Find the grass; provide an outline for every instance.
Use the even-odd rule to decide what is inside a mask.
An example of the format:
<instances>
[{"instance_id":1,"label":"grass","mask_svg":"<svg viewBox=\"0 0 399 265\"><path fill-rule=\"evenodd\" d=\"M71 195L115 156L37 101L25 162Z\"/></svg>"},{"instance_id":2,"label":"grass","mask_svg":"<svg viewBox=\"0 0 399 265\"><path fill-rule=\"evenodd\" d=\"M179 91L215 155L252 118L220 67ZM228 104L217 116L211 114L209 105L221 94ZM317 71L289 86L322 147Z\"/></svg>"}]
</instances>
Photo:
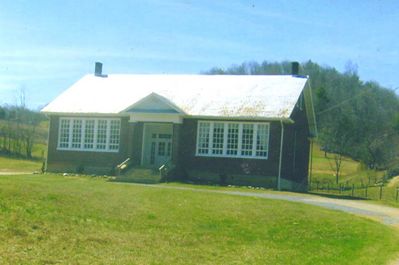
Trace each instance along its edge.
<instances>
[{"instance_id":1,"label":"grass","mask_svg":"<svg viewBox=\"0 0 399 265\"><path fill-rule=\"evenodd\" d=\"M333 194L339 197L345 198L352 197L352 194L351 188L354 183L355 187L355 191L353 197L357 197L366 198L366 191L364 187L367 185L373 185L367 188L367 199L370 201L381 204L385 204L396 207L399 207L399 203L396 199L396 190L399 184L393 182L383 186L382 195L380 200L380 189L378 186L382 182L385 172L383 171L371 170L366 169L357 161L355 161L347 157L344 157L342 166L341 175L339 181L339 185L344 185L348 188L344 191L339 192L335 180L335 176L330 164L333 164L333 154L327 154L326 158L324 153L316 143L313 149L313 158L312 191L318 194ZM328 183L329 188L333 187L337 190L316 190L317 182L321 184L318 186L326 189ZM377 186L372 186L377 183Z\"/></svg>"},{"instance_id":2,"label":"grass","mask_svg":"<svg viewBox=\"0 0 399 265\"><path fill-rule=\"evenodd\" d=\"M20 159L4 156L0 156L0 172L29 172L40 171L42 166L42 162L38 160L34 160Z\"/></svg>"},{"instance_id":3,"label":"grass","mask_svg":"<svg viewBox=\"0 0 399 265\"><path fill-rule=\"evenodd\" d=\"M392 230L373 221L343 213L301 204L264 199L166 189L109 182L105 179L86 177L66 177L52 174L46 175L0 176L0 264L151 264L363 264L384 264L394 256L399 239Z\"/></svg>"},{"instance_id":4,"label":"grass","mask_svg":"<svg viewBox=\"0 0 399 265\"><path fill-rule=\"evenodd\" d=\"M371 184L380 181L383 176L385 172L384 171L370 170L366 169L361 163L352 159L348 157L343 157L341 169L340 174L339 183L358 183ZM335 183L336 179L334 169L333 171L334 159L333 154L329 153L325 155L324 151L320 150L320 146L317 144L313 144L313 153L312 176L312 181L318 181L324 183L330 182L331 183Z\"/></svg>"}]
</instances>

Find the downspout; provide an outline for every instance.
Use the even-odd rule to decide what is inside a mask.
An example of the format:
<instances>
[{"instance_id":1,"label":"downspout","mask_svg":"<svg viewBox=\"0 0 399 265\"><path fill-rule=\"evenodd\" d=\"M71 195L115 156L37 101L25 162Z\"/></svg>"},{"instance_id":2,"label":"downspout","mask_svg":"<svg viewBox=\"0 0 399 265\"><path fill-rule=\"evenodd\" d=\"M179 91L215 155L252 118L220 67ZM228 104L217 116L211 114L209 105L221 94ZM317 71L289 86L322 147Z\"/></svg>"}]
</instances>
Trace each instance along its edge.
<instances>
[{"instance_id":1,"label":"downspout","mask_svg":"<svg viewBox=\"0 0 399 265\"><path fill-rule=\"evenodd\" d=\"M283 144L284 134L284 127L283 122L284 121L280 120L281 128L280 146L279 164L279 168L277 182L277 188L280 192L281 188L281 179L282 161Z\"/></svg>"},{"instance_id":2,"label":"downspout","mask_svg":"<svg viewBox=\"0 0 399 265\"><path fill-rule=\"evenodd\" d=\"M47 114L46 115L47 118L48 116L49 122L47 137L47 153L45 159L43 156L43 159L42 163L44 163L44 172L41 173L43 173L48 171L48 165L49 147L50 140L51 122L51 116ZM58 130L60 127L60 123L58 118ZM57 139L59 136L59 129L57 133ZM58 138L56 144L58 145ZM43 166L42 167L43 169Z\"/></svg>"},{"instance_id":3,"label":"downspout","mask_svg":"<svg viewBox=\"0 0 399 265\"><path fill-rule=\"evenodd\" d=\"M309 177L308 190L311 190L312 178L313 159L313 138L311 138L310 141L310 159L309 163L310 161L309 170Z\"/></svg>"}]
</instances>

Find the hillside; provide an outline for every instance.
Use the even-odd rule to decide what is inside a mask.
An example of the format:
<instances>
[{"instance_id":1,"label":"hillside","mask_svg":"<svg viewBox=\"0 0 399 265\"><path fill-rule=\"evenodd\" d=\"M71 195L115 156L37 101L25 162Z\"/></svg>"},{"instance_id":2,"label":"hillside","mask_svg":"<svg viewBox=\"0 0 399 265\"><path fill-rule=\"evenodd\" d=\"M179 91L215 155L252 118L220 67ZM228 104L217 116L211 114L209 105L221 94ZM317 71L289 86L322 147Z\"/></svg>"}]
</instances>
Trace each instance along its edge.
<instances>
[{"instance_id":1,"label":"hillside","mask_svg":"<svg viewBox=\"0 0 399 265\"><path fill-rule=\"evenodd\" d=\"M341 154L361 162L369 169L385 169L399 166L399 97L394 91L380 86L377 82L369 81L362 81L357 74L357 69L355 65L348 64L342 73L329 66L322 66L309 60L301 64L299 74L310 76L310 84L312 91L314 106L319 132L318 143L330 152ZM280 62L264 62L246 62L223 69L216 67L203 73L210 74L256 75L271 74L291 74L291 63L286 61Z\"/></svg>"},{"instance_id":2,"label":"hillside","mask_svg":"<svg viewBox=\"0 0 399 265\"><path fill-rule=\"evenodd\" d=\"M349 157L343 155L339 181L339 183L373 184L382 180L386 171L383 170L367 169L360 161L356 161ZM336 183L334 154L332 153L322 151L320 145L316 143L313 145L312 170L312 174L311 181L316 182L325 183L329 183L333 184Z\"/></svg>"}]
</instances>

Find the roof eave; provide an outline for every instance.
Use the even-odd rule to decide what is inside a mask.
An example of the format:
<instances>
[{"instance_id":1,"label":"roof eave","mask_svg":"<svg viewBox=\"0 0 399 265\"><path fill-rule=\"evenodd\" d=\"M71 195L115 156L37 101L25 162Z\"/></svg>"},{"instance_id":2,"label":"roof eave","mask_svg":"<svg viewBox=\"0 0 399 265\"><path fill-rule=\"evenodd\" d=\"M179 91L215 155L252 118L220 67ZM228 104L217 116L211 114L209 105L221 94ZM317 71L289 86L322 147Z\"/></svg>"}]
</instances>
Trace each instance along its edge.
<instances>
[{"instance_id":1,"label":"roof eave","mask_svg":"<svg viewBox=\"0 0 399 265\"><path fill-rule=\"evenodd\" d=\"M83 116L88 117L86 116L101 117L126 117L130 116L126 113L107 113L89 112L64 112L46 111L40 111L46 115L69 116L79 116L79 117Z\"/></svg>"},{"instance_id":2,"label":"roof eave","mask_svg":"<svg viewBox=\"0 0 399 265\"><path fill-rule=\"evenodd\" d=\"M186 115L188 116L184 116L184 118L189 119L203 119L224 120L246 120L251 121L255 120L262 121L281 121L285 123L293 124L294 122L291 118L287 117L274 117L254 116L221 116L201 115Z\"/></svg>"}]
</instances>

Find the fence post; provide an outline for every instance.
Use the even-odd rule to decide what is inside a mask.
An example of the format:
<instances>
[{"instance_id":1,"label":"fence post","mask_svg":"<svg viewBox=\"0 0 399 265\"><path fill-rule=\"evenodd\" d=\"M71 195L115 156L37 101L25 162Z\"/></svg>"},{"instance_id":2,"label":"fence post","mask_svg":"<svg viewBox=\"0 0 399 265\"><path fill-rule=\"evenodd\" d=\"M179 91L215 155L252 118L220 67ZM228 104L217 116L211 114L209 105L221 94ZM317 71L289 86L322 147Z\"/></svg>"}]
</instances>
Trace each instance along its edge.
<instances>
[{"instance_id":1,"label":"fence post","mask_svg":"<svg viewBox=\"0 0 399 265\"><path fill-rule=\"evenodd\" d=\"M316 191L318 191L319 187L319 182L316 182Z\"/></svg>"},{"instance_id":2,"label":"fence post","mask_svg":"<svg viewBox=\"0 0 399 265\"><path fill-rule=\"evenodd\" d=\"M342 190L341 189L341 184L340 183L338 187L339 191L339 193L340 195Z\"/></svg>"},{"instance_id":3,"label":"fence post","mask_svg":"<svg viewBox=\"0 0 399 265\"><path fill-rule=\"evenodd\" d=\"M368 194L368 185L366 185L365 190L365 197L367 200Z\"/></svg>"},{"instance_id":4,"label":"fence post","mask_svg":"<svg viewBox=\"0 0 399 265\"><path fill-rule=\"evenodd\" d=\"M380 185L379 199L381 200L382 198L382 192L383 184Z\"/></svg>"},{"instance_id":5,"label":"fence post","mask_svg":"<svg viewBox=\"0 0 399 265\"><path fill-rule=\"evenodd\" d=\"M352 198L354 195L354 184L352 184Z\"/></svg>"},{"instance_id":6,"label":"fence post","mask_svg":"<svg viewBox=\"0 0 399 265\"><path fill-rule=\"evenodd\" d=\"M396 203L398 200L399 187L397 187L396 190Z\"/></svg>"},{"instance_id":7,"label":"fence post","mask_svg":"<svg viewBox=\"0 0 399 265\"><path fill-rule=\"evenodd\" d=\"M327 192L329 193L330 190L329 183L327 183Z\"/></svg>"}]
</instances>

